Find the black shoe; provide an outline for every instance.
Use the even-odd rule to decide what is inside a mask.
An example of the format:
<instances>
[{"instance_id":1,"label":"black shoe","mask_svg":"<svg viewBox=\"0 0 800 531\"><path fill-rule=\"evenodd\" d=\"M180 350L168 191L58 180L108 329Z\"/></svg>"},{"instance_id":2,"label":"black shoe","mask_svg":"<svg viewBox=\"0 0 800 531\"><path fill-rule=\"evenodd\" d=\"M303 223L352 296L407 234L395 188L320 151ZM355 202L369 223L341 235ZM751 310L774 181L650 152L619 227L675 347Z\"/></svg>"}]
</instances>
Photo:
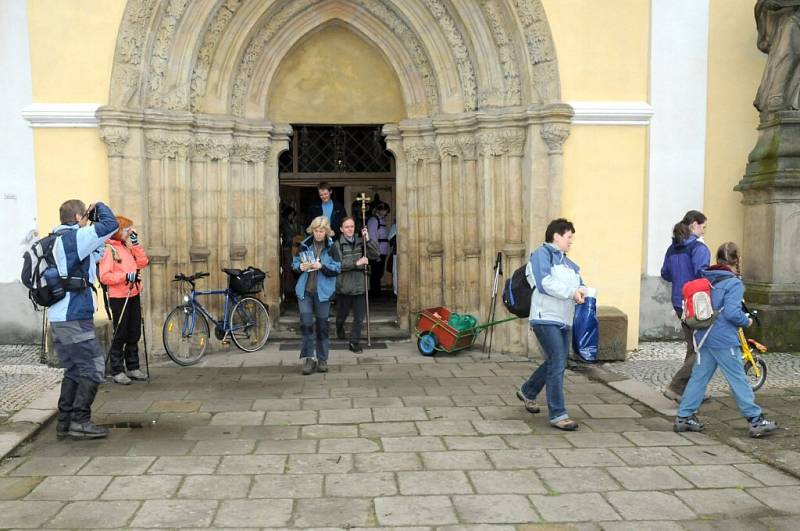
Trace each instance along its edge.
<instances>
[{"instance_id":1,"label":"black shoe","mask_svg":"<svg viewBox=\"0 0 800 531\"><path fill-rule=\"evenodd\" d=\"M91 420L89 420L83 423L71 422L69 428L68 434L73 438L78 439L94 439L107 437L109 433L108 429L104 427L95 425Z\"/></svg>"},{"instance_id":2,"label":"black shoe","mask_svg":"<svg viewBox=\"0 0 800 531\"><path fill-rule=\"evenodd\" d=\"M345 331L343 326L341 327L337 326L336 329L336 335L337 339L341 340L345 339Z\"/></svg>"},{"instance_id":3,"label":"black shoe","mask_svg":"<svg viewBox=\"0 0 800 531\"><path fill-rule=\"evenodd\" d=\"M61 392L59 397L57 418L56 433L57 440L62 440L67 438L71 421L73 406L78 387L78 382L66 377L62 381L61 388Z\"/></svg>"},{"instance_id":4,"label":"black shoe","mask_svg":"<svg viewBox=\"0 0 800 531\"><path fill-rule=\"evenodd\" d=\"M325 373L329 371L328 370L327 361L325 360L320 359L317 363L317 368L316 366L317 371L321 373Z\"/></svg>"},{"instance_id":5,"label":"black shoe","mask_svg":"<svg viewBox=\"0 0 800 531\"><path fill-rule=\"evenodd\" d=\"M68 435L74 438L81 439L90 439L106 437L109 433L107 428L96 426L91 420L91 406L95 398L99 384L87 378L80 378L77 384L77 391L75 397L71 419L69 426Z\"/></svg>"},{"instance_id":6,"label":"black shoe","mask_svg":"<svg viewBox=\"0 0 800 531\"><path fill-rule=\"evenodd\" d=\"M312 357L306 357L304 359L302 371L301 371L303 375L309 375L315 372L316 366L315 359Z\"/></svg>"},{"instance_id":7,"label":"black shoe","mask_svg":"<svg viewBox=\"0 0 800 531\"><path fill-rule=\"evenodd\" d=\"M357 343L350 342L349 345L349 350L352 352L357 353L361 353L363 352L363 348Z\"/></svg>"}]
</instances>

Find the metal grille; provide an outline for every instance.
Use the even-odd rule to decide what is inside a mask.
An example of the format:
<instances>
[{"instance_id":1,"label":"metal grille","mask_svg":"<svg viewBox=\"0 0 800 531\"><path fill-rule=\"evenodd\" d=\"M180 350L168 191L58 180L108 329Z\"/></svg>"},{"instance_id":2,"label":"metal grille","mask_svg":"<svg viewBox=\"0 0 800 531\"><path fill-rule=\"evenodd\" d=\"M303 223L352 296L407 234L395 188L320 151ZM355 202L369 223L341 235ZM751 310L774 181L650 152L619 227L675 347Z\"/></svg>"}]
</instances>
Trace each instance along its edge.
<instances>
[{"instance_id":1,"label":"metal grille","mask_svg":"<svg viewBox=\"0 0 800 531\"><path fill-rule=\"evenodd\" d=\"M279 162L281 171L307 173L330 173L387 172L391 171L391 155L387 152L380 126L319 126L295 125L289 149L281 155Z\"/></svg>"}]
</instances>

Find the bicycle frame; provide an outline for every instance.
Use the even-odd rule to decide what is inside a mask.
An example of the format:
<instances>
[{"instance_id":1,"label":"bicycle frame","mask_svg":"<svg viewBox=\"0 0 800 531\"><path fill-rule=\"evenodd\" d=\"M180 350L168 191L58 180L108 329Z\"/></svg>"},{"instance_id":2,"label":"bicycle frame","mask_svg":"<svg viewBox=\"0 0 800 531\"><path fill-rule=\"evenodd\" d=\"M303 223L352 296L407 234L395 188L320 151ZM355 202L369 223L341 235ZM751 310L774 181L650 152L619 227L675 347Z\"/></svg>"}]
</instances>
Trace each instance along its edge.
<instances>
[{"instance_id":1,"label":"bicycle frame","mask_svg":"<svg viewBox=\"0 0 800 531\"><path fill-rule=\"evenodd\" d=\"M235 294L231 293L229 289L219 290L196 290L192 289L184 300L186 304L192 306L192 316L189 324L184 322L184 328L181 333L185 335L194 330L195 322L195 312L199 311L218 328L220 328L227 334L233 331L230 325L230 314L233 307L239 300ZM198 299L200 295L204 296L217 295L224 295L225 299L222 318L220 322L206 309ZM189 330L185 329L188 324Z\"/></svg>"},{"instance_id":2,"label":"bicycle frame","mask_svg":"<svg viewBox=\"0 0 800 531\"><path fill-rule=\"evenodd\" d=\"M761 377L761 370L753 354L753 351L751 347L751 342L753 342L756 348L761 352L766 351L766 347L752 340L748 340L745 335L743 328L738 328L738 336L742 352L742 357L745 364L749 362L752 366L755 375L757 379Z\"/></svg>"}]
</instances>

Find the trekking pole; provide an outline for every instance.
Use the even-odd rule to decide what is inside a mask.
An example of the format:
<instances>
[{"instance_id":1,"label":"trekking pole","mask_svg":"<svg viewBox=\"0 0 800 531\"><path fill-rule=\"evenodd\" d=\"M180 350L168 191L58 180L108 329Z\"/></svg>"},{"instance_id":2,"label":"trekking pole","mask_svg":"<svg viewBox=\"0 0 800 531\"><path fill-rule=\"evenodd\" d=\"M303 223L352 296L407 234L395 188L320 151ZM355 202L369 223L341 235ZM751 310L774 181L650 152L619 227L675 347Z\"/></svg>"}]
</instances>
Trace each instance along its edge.
<instances>
[{"instance_id":1,"label":"trekking pole","mask_svg":"<svg viewBox=\"0 0 800 531\"><path fill-rule=\"evenodd\" d=\"M125 312L131 293L133 285L130 282L128 285L128 292L119 317L115 325L112 318L112 336L107 349L105 359L106 370L108 367L110 357L110 353L113 343L116 338L117 333L124 317Z\"/></svg>"},{"instance_id":2,"label":"trekking pole","mask_svg":"<svg viewBox=\"0 0 800 531\"><path fill-rule=\"evenodd\" d=\"M47 308L45 307L43 312L42 327L42 333L40 361L41 364L47 364Z\"/></svg>"},{"instance_id":3,"label":"trekking pole","mask_svg":"<svg viewBox=\"0 0 800 531\"><path fill-rule=\"evenodd\" d=\"M366 313L368 347L371 347L371 324L369 304L369 277L368 266L364 265L364 282L365 288L364 292ZM366 227L366 203L370 201L370 199L363 192L355 199L361 202L362 223L362 227ZM364 257L367 257L367 244L366 239L362 237L362 240Z\"/></svg>"},{"instance_id":4,"label":"trekking pole","mask_svg":"<svg viewBox=\"0 0 800 531\"><path fill-rule=\"evenodd\" d=\"M145 355L145 362L147 374L147 382L149 385L150 381L149 356L147 344L146 330L145 323L143 316L141 318L142 336L144 345Z\"/></svg>"},{"instance_id":5,"label":"trekking pole","mask_svg":"<svg viewBox=\"0 0 800 531\"><path fill-rule=\"evenodd\" d=\"M499 278L502 274L502 252L498 252L494 268L494 275L492 293L489 312L489 316L487 322L491 323L494 320L496 312L496 302ZM488 354L489 359L491 356L491 351L494 327L490 327L484 338L483 350ZM487 348L487 338L488 340L488 351Z\"/></svg>"}]
</instances>

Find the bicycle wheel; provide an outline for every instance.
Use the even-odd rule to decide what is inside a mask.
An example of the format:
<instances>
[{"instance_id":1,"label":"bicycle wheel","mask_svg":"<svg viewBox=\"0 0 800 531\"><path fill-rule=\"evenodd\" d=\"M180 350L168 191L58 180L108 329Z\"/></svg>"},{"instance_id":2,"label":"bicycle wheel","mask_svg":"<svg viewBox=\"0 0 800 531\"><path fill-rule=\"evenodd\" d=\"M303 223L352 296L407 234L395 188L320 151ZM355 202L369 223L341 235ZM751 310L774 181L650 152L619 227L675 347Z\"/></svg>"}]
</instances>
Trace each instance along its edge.
<instances>
[{"instance_id":1,"label":"bicycle wheel","mask_svg":"<svg viewBox=\"0 0 800 531\"><path fill-rule=\"evenodd\" d=\"M754 356L755 361L758 366L760 374L757 377L754 368L751 362L746 362L744 366L745 372L746 375L753 391L759 390L765 383L767 376L767 365L763 358L759 356Z\"/></svg>"},{"instance_id":2,"label":"bicycle wheel","mask_svg":"<svg viewBox=\"0 0 800 531\"><path fill-rule=\"evenodd\" d=\"M267 309L261 301L252 297L245 297L238 301L232 309L230 319L230 334L237 347L246 352L254 352L263 347L267 340L271 329L271 320Z\"/></svg>"},{"instance_id":3,"label":"bicycle wheel","mask_svg":"<svg viewBox=\"0 0 800 531\"><path fill-rule=\"evenodd\" d=\"M186 366L197 364L203 356L208 345L210 335L208 322L201 312L193 310L192 306L182 305L173 309L167 317L164 323L162 332L163 336L163 344L168 355L177 365Z\"/></svg>"}]
</instances>

